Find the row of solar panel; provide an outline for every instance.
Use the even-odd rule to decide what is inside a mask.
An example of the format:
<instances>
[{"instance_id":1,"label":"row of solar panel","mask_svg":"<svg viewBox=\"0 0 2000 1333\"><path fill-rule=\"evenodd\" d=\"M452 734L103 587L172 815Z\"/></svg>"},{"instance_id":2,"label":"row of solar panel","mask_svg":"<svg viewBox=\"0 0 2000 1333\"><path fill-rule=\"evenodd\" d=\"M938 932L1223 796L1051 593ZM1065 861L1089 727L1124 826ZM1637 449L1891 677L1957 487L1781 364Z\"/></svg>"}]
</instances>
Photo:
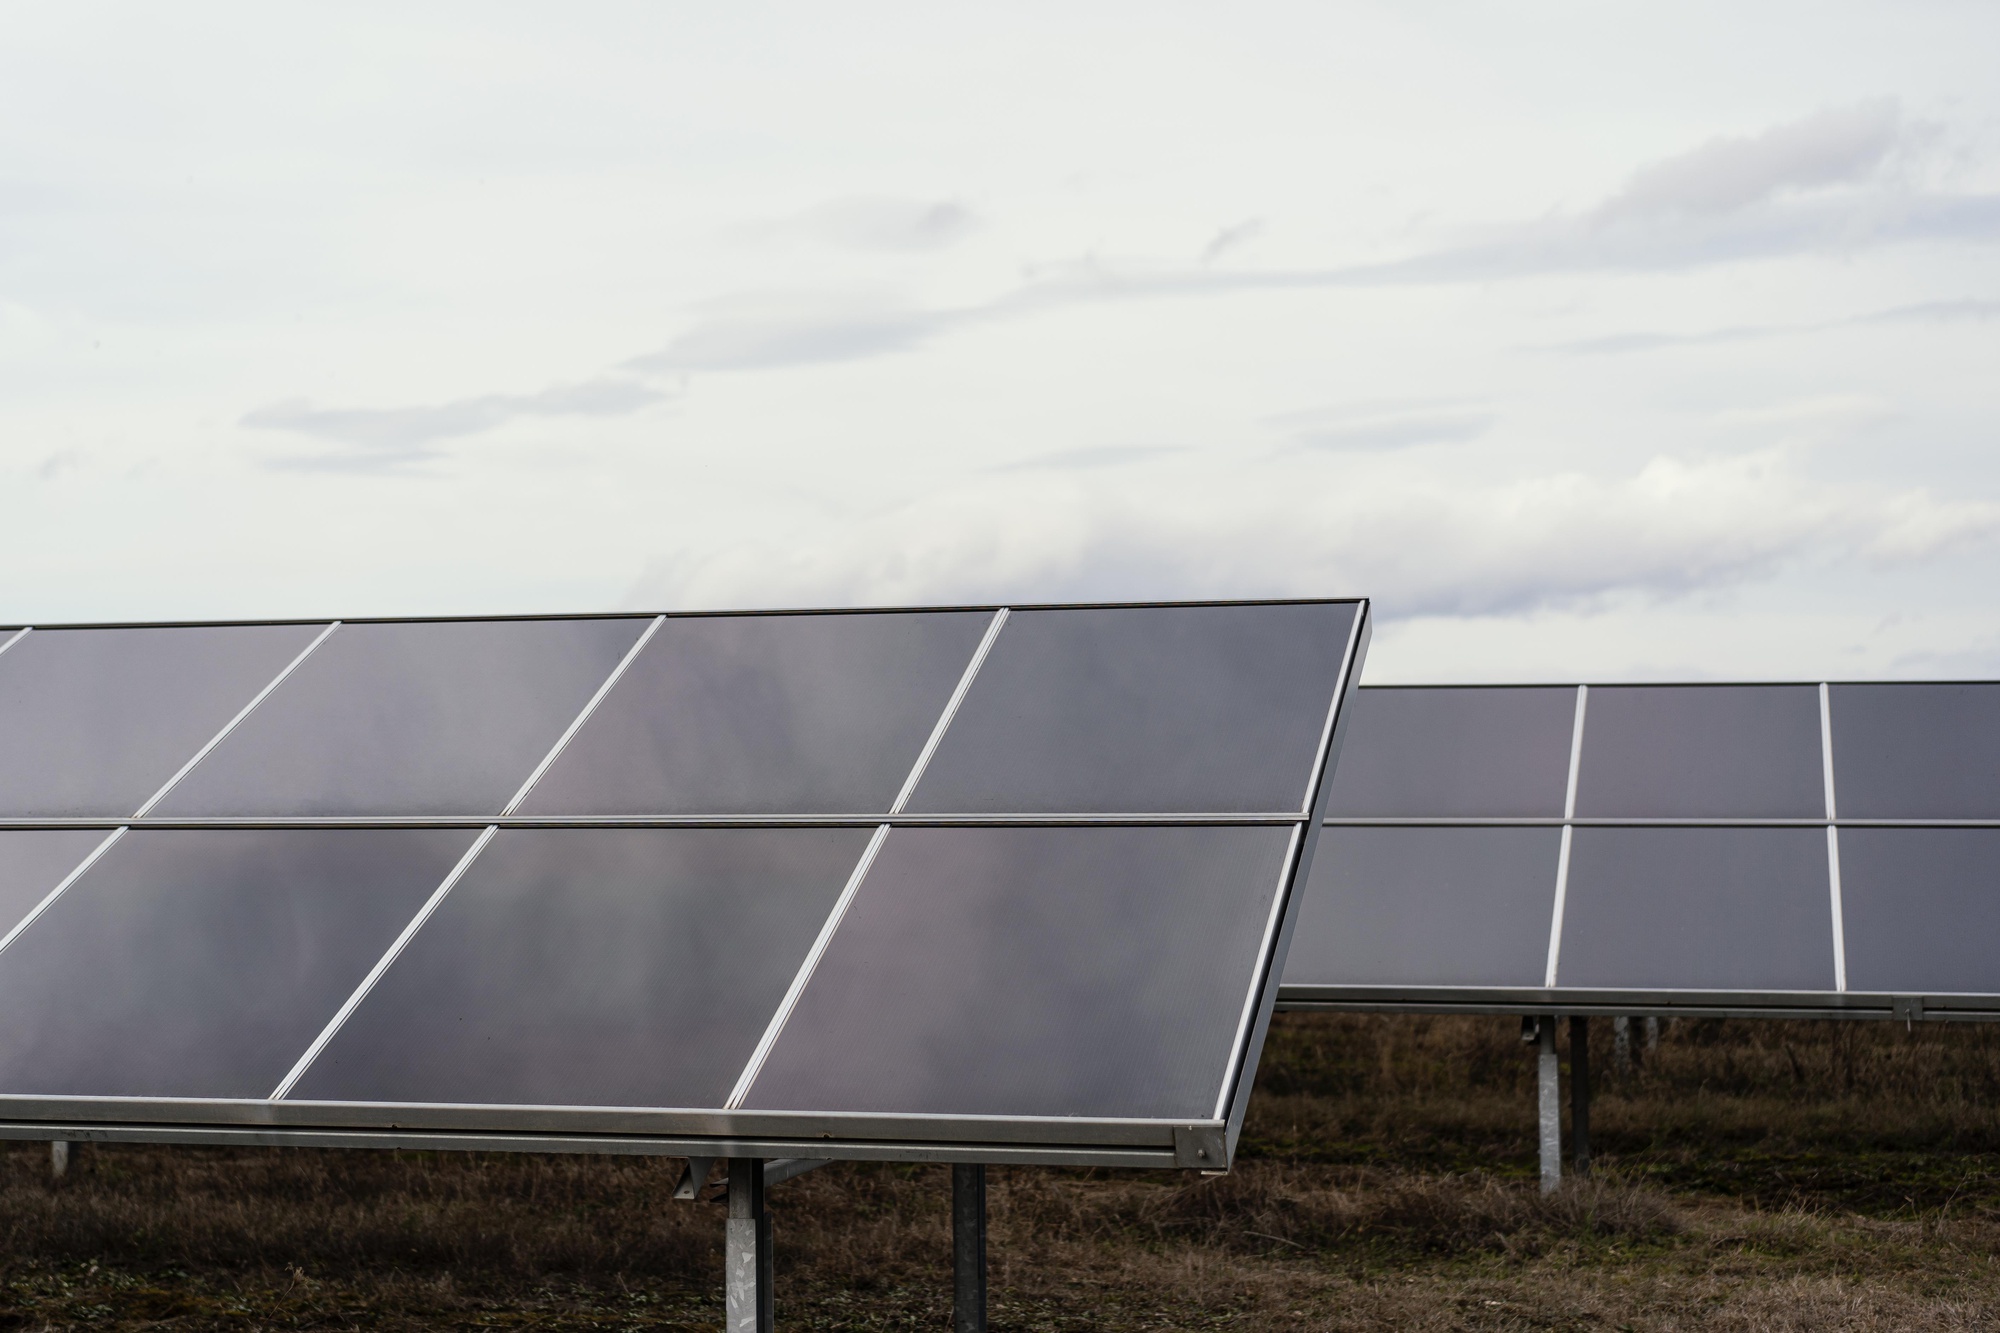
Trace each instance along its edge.
<instances>
[{"instance_id":1,"label":"row of solar panel","mask_svg":"<svg viewBox=\"0 0 2000 1333\"><path fill-rule=\"evenodd\" d=\"M1468 818L1773 819L1933 820L2000 819L2000 683L1941 683L1479 687L1368 687L1357 692L1330 799L1329 815L1351 818Z\"/></svg>"},{"instance_id":2,"label":"row of solar panel","mask_svg":"<svg viewBox=\"0 0 2000 1333\"><path fill-rule=\"evenodd\" d=\"M1570 988L1603 991L1856 992L1904 995L2000 994L2000 829L1902 828L1577 827L1564 875L1558 827L1329 827L1319 845L1284 976L1285 994L1297 1000L1316 987Z\"/></svg>"},{"instance_id":3,"label":"row of solar panel","mask_svg":"<svg viewBox=\"0 0 2000 1333\"><path fill-rule=\"evenodd\" d=\"M656 1108L907 1115L1215 1119L1251 1020L1298 826L649 829L237 829L19 830L0 832L0 1027L0 1097L188 1099L582 1108ZM128 1113L102 1105L64 1114L119 1118Z\"/></svg>"},{"instance_id":4,"label":"row of solar panel","mask_svg":"<svg viewBox=\"0 0 2000 1333\"><path fill-rule=\"evenodd\" d=\"M0 632L0 818L487 816L507 811L552 816L886 813L904 796L912 812L1300 812L1357 606L1351 602L1214 606L876 613L64 629ZM991 647L913 793L903 791L976 655Z\"/></svg>"}]
</instances>

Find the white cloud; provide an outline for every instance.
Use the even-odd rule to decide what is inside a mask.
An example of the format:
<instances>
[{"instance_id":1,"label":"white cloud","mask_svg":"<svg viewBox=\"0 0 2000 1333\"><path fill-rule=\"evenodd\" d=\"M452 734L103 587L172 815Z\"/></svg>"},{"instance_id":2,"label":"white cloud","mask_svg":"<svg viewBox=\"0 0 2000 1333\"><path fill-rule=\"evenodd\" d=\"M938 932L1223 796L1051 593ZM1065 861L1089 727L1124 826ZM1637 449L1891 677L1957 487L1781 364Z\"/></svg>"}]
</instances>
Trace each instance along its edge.
<instances>
[{"instance_id":1,"label":"white cloud","mask_svg":"<svg viewBox=\"0 0 2000 1333\"><path fill-rule=\"evenodd\" d=\"M1768 450L1721 458L1655 458L1633 473L1605 478L1564 471L1485 485L1446 469L1384 465L1352 474L1342 484L1277 492L1261 479L1097 488L1080 485L994 485L942 494L883 513L785 525L785 540L670 550L651 565L626 599L639 606L904 603L1009 598L1367 594L1385 617L1518 614L1633 595L1669 599L1753 581L1800 562L1856 559L1886 564L1919 561L2000 535L2000 504L1941 499L1919 488L1886 494L1818 483L1800 472L1790 451Z\"/></svg>"}]
</instances>

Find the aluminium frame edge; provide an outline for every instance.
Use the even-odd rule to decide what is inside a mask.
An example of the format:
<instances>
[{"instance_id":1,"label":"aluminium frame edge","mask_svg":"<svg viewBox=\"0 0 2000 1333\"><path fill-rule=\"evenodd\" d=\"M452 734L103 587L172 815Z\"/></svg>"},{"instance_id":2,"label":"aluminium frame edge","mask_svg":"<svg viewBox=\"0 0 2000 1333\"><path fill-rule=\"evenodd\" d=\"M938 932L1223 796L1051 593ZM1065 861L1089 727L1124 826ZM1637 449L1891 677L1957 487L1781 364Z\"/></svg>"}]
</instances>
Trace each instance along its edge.
<instances>
[{"instance_id":1,"label":"aluminium frame edge","mask_svg":"<svg viewBox=\"0 0 2000 1333\"><path fill-rule=\"evenodd\" d=\"M1332 774L1352 716L1351 706L1372 638L1372 604L1368 598L1357 599L1347 643L1310 781L1309 795L1296 819L1304 827L1295 837L1288 870L1280 886L1282 905L1276 937L1262 959L1252 985L1253 1019L1246 1038L1233 1050L1219 1103L1224 1130L1224 1168L1231 1165L1242 1130L1257 1067L1282 985L1282 978L1312 862L1321 835L1333 785Z\"/></svg>"}]
</instances>

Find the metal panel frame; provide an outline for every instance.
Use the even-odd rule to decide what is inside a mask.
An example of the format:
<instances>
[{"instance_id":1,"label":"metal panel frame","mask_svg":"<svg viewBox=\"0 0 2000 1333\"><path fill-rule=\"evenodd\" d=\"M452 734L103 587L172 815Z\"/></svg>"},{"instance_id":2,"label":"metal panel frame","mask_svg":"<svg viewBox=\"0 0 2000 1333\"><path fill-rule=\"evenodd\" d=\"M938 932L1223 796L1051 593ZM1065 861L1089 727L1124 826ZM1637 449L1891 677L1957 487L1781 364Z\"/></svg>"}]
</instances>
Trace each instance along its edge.
<instances>
[{"instance_id":1,"label":"metal panel frame","mask_svg":"<svg viewBox=\"0 0 2000 1333\"><path fill-rule=\"evenodd\" d=\"M304 653L244 705L223 736L281 686L301 660L342 624L614 619L652 620L499 817L156 817L148 813L159 797L128 818L0 818L0 829L100 829L110 834L44 901L79 879L123 833L134 829L439 828L475 830L481 834L267 1100L77 1097L0 1094L0 1138L309 1146L494 1150L1225 1169L1241 1130L1251 1083L1275 1002L1304 881L1325 815L1330 781L1372 627L1366 599L1292 599L1074 603L559 615L83 623L36 628L101 629L202 625L314 625L326 627ZM877 834L848 882L848 898L892 827L1079 827L1288 826L1294 831L1212 1118L1199 1120L769 1112L728 1109L302 1102L286 1096L306 1067L501 828L876 828ZM1355 613L1300 809L1270 812L906 814L902 809L1012 610L1167 608L1346 604ZM734 616L923 613L991 611L992 620L890 813L633 817L521 816L511 813L660 627L671 619ZM189 759L165 790L169 790L215 746L219 735ZM821 934L839 929L838 907ZM0 644L0 652L27 633L25 627Z\"/></svg>"}]
</instances>

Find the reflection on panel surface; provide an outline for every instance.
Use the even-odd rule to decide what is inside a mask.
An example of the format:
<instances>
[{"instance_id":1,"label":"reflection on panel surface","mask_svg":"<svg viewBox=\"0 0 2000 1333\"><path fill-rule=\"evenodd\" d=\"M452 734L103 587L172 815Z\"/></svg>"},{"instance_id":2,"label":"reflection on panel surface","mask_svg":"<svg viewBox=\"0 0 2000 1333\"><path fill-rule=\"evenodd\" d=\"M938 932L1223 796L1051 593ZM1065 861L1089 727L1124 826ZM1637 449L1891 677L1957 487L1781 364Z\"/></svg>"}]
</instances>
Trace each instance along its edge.
<instances>
[{"instance_id":1,"label":"reflection on panel surface","mask_svg":"<svg viewBox=\"0 0 2000 1333\"><path fill-rule=\"evenodd\" d=\"M1029 828L898 828L890 834L744 1104L750 1108L1042 1116L1205 1118L1213 1115L1292 833L1284 827Z\"/></svg>"},{"instance_id":2,"label":"reflection on panel surface","mask_svg":"<svg viewBox=\"0 0 2000 1333\"><path fill-rule=\"evenodd\" d=\"M474 839L464 830L134 831L123 838L0 955L0 1092L50 1095L266 1098Z\"/></svg>"},{"instance_id":3,"label":"reflection on panel surface","mask_svg":"<svg viewBox=\"0 0 2000 1333\"><path fill-rule=\"evenodd\" d=\"M2000 817L2000 683L1833 685L1830 700L1838 814L1852 819L1989 819Z\"/></svg>"},{"instance_id":4,"label":"reflection on panel surface","mask_svg":"<svg viewBox=\"0 0 2000 1333\"><path fill-rule=\"evenodd\" d=\"M1557 828L1402 828L1338 827L1323 830L1286 964L1285 984L1329 986L1370 985L1540 987L1544 981L1561 833Z\"/></svg>"},{"instance_id":5,"label":"reflection on panel surface","mask_svg":"<svg viewBox=\"0 0 2000 1333\"><path fill-rule=\"evenodd\" d=\"M1751 686L1595 686L1590 689L1579 773L1577 814L1582 817L1681 818L1818 818L1826 814L1817 688L1799 685Z\"/></svg>"},{"instance_id":6,"label":"reflection on panel surface","mask_svg":"<svg viewBox=\"0 0 2000 1333\"><path fill-rule=\"evenodd\" d=\"M839 813L888 811L992 618L988 612L695 617L668 620L523 805L527 814Z\"/></svg>"},{"instance_id":7,"label":"reflection on panel surface","mask_svg":"<svg viewBox=\"0 0 2000 1333\"><path fill-rule=\"evenodd\" d=\"M910 802L911 811L1134 812L1297 810L1301 807L1356 612L1353 603L1299 605L1036 610L1015 612L1006 623Z\"/></svg>"},{"instance_id":8,"label":"reflection on panel surface","mask_svg":"<svg viewBox=\"0 0 2000 1333\"><path fill-rule=\"evenodd\" d=\"M1575 830L1556 982L1565 987L1620 989L1830 990L1834 988L1830 889L1824 830L1790 828L1597 828Z\"/></svg>"},{"instance_id":9,"label":"reflection on panel surface","mask_svg":"<svg viewBox=\"0 0 2000 1333\"><path fill-rule=\"evenodd\" d=\"M291 1099L716 1108L723 1105L872 834L869 829L711 830L509 830L495 838L290 1094Z\"/></svg>"},{"instance_id":10,"label":"reflection on panel surface","mask_svg":"<svg viewBox=\"0 0 2000 1333\"><path fill-rule=\"evenodd\" d=\"M1564 810L1577 692L1573 687L1363 688L1355 691L1328 807L1328 815L1407 817L1560 817Z\"/></svg>"},{"instance_id":11,"label":"reflection on panel surface","mask_svg":"<svg viewBox=\"0 0 2000 1333\"><path fill-rule=\"evenodd\" d=\"M645 627L644 620L433 622L345 625L338 630L156 808L161 816L245 815L496 814L562 734Z\"/></svg>"},{"instance_id":12,"label":"reflection on panel surface","mask_svg":"<svg viewBox=\"0 0 2000 1333\"><path fill-rule=\"evenodd\" d=\"M131 816L321 632L319 624L52 630L33 630L0 657L0 816Z\"/></svg>"},{"instance_id":13,"label":"reflection on panel surface","mask_svg":"<svg viewBox=\"0 0 2000 1333\"><path fill-rule=\"evenodd\" d=\"M109 830L0 830L0 937L9 931L92 852L109 835Z\"/></svg>"},{"instance_id":14,"label":"reflection on panel surface","mask_svg":"<svg viewBox=\"0 0 2000 1333\"><path fill-rule=\"evenodd\" d=\"M1887 829L1843 828L1839 834L1844 930L1849 990L1921 994L1960 992L2000 994L2000 858L2000 829Z\"/></svg>"}]
</instances>

